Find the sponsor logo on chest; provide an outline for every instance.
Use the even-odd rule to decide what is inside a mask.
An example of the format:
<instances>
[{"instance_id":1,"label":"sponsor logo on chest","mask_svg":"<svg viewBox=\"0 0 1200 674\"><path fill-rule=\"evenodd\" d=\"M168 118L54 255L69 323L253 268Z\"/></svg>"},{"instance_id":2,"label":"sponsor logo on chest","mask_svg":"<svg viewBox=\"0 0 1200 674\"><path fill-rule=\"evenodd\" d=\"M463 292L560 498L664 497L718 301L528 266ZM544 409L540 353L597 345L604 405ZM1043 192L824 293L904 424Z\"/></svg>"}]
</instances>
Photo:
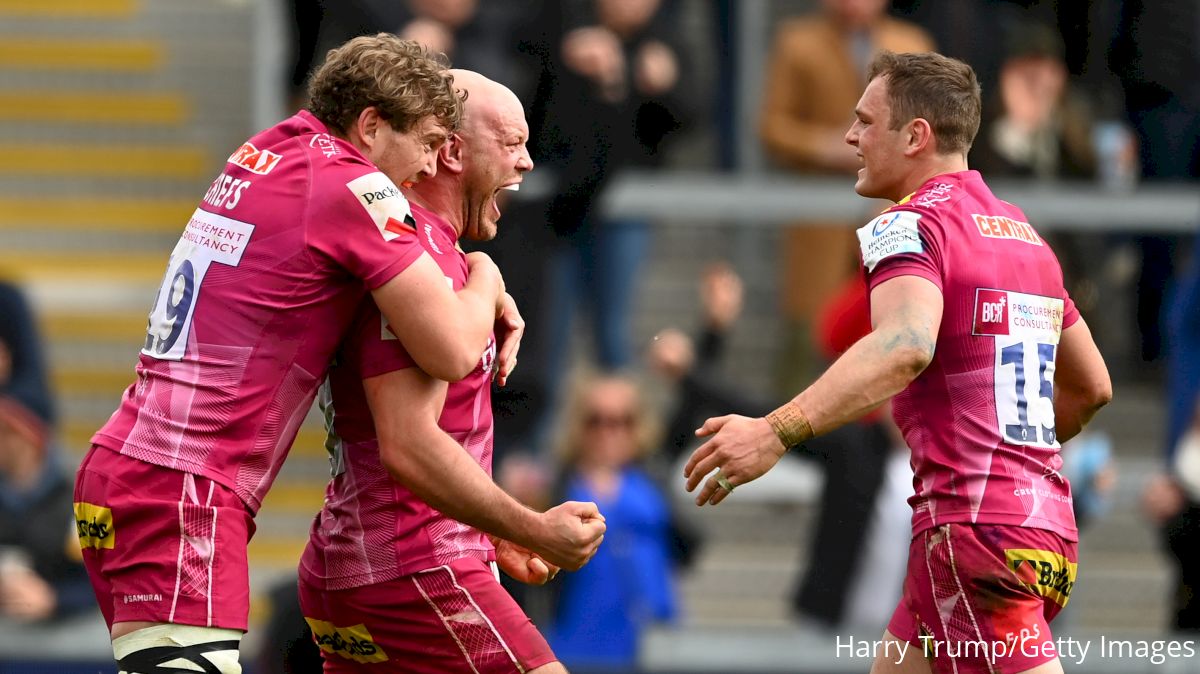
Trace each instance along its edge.
<instances>
[{"instance_id":1,"label":"sponsor logo on chest","mask_svg":"<svg viewBox=\"0 0 1200 674\"><path fill-rule=\"evenodd\" d=\"M1011 239L1038 246L1044 245L1040 237L1030 224L1002 216L992 216L976 214L972 214L972 218L976 225L981 236L994 239Z\"/></svg>"},{"instance_id":2,"label":"sponsor logo on chest","mask_svg":"<svg viewBox=\"0 0 1200 674\"><path fill-rule=\"evenodd\" d=\"M973 335L1012 336L1036 340L1040 343L1057 344L1061 333L1064 310L1064 299L1002 290L979 288L976 293L973 317Z\"/></svg>"}]
</instances>

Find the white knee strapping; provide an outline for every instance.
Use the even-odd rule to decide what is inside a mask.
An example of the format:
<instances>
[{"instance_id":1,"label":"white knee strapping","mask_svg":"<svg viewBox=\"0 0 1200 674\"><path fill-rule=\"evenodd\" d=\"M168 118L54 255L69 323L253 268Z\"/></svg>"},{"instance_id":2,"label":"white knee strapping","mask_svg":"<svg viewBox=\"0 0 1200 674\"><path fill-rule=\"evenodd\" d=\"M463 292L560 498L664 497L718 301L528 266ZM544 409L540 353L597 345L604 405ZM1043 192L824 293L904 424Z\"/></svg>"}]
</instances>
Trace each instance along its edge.
<instances>
[{"instance_id":1,"label":"white knee strapping","mask_svg":"<svg viewBox=\"0 0 1200 674\"><path fill-rule=\"evenodd\" d=\"M213 666L221 674L241 674L242 670L238 660L238 645L243 635L242 631L237 630L168 624L163 624L138 630L113 640L113 648L115 657L121 667L120 674L155 674L159 666L206 672L212 671ZM202 663L211 663L207 668Z\"/></svg>"}]
</instances>

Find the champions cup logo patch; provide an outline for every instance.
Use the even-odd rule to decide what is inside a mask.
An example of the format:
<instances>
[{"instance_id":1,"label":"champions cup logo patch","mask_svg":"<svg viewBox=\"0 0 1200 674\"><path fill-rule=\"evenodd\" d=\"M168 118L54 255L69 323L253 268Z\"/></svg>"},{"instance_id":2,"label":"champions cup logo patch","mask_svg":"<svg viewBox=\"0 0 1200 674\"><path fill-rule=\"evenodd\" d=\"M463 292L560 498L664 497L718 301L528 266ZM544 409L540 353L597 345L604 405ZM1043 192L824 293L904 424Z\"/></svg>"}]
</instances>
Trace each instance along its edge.
<instances>
[{"instance_id":1,"label":"champions cup logo patch","mask_svg":"<svg viewBox=\"0 0 1200 674\"><path fill-rule=\"evenodd\" d=\"M1070 562L1063 555L1049 551L1037 549L1009 549L1004 551L1007 563L1023 584L1062 607L1066 606L1077 577L1077 563Z\"/></svg>"},{"instance_id":2,"label":"champions cup logo patch","mask_svg":"<svg viewBox=\"0 0 1200 674\"><path fill-rule=\"evenodd\" d=\"M973 213L972 217L981 235L987 238L1002 239L1012 239L1039 246L1044 245L1040 237L1030 224L1002 216L987 216Z\"/></svg>"},{"instance_id":3,"label":"champions cup logo patch","mask_svg":"<svg viewBox=\"0 0 1200 674\"><path fill-rule=\"evenodd\" d=\"M108 549L113 549L115 544L115 533L111 509L84 502L74 502L74 510L77 532L81 548Z\"/></svg>"},{"instance_id":4,"label":"champions cup logo patch","mask_svg":"<svg viewBox=\"0 0 1200 674\"><path fill-rule=\"evenodd\" d=\"M322 651L333 654L361 663L376 663L388 661L388 657L381 647L375 644L372 636L363 623L348 627L338 627L329 622L306 617L304 618L310 627L315 641Z\"/></svg>"},{"instance_id":5,"label":"champions cup logo patch","mask_svg":"<svg viewBox=\"0 0 1200 674\"><path fill-rule=\"evenodd\" d=\"M857 231L863 262L870 273L880 261L889 256L906 253L923 253L924 249L918 225L921 215L910 211L895 211L882 214Z\"/></svg>"},{"instance_id":6,"label":"champions cup logo patch","mask_svg":"<svg viewBox=\"0 0 1200 674\"><path fill-rule=\"evenodd\" d=\"M239 147L229 158L227 162L235 164L256 174L265 175L271 172L281 159L281 155L265 150L259 150L252 144L248 142Z\"/></svg>"}]
</instances>

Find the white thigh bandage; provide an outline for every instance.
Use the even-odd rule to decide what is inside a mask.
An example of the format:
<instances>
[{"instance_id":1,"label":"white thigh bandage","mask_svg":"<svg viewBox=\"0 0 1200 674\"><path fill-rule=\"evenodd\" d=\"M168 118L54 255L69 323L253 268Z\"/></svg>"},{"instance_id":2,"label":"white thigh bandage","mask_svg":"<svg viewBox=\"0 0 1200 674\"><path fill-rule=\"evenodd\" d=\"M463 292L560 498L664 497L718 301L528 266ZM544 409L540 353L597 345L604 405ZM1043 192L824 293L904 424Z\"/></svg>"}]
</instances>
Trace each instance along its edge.
<instances>
[{"instance_id":1,"label":"white thigh bandage","mask_svg":"<svg viewBox=\"0 0 1200 674\"><path fill-rule=\"evenodd\" d=\"M238 661L240 641L243 633L237 630L166 624L138 630L113 640L113 647L120 674L159 674L163 672L194 671L206 674L241 674L242 670Z\"/></svg>"}]
</instances>

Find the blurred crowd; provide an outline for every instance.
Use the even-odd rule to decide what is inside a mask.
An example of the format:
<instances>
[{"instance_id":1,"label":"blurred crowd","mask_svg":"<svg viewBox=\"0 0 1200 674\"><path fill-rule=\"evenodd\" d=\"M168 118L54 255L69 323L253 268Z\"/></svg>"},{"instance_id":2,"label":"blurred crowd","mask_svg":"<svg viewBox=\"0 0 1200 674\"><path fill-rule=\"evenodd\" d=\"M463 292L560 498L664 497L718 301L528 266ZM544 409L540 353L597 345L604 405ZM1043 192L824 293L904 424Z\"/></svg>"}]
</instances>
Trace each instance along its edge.
<instances>
[{"instance_id":1,"label":"blurred crowd","mask_svg":"<svg viewBox=\"0 0 1200 674\"><path fill-rule=\"evenodd\" d=\"M55 406L44 363L42 342L27 299L18 287L0 279L0 626L5 621L28 622L48 621L94 607L94 599L82 565L72 508L72 482L61 461L55 438Z\"/></svg>"},{"instance_id":2,"label":"blurred crowd","mask_svg":"<svg viewBox=\"0 0 1200 674\"><path fill-rule=\"evenodd\" d=\"M853 231L864 221L807 223L784 229L779 248L780 319L785 326L778 391L754 390L725 376L719 365L743 307L744 283L728 262L716 260L695 283L701 310L697 334L666 324L649 345L635 344L632 318L655 231L646 220L608 217L598 205L606 187L622 169L676 168L696 160L695 139L710 139L709 167L755 169L736 165L735 108L727 99L738 90L737 3L727 0L295 0L291 5L296 50L291 77L297 107L307 74L326 50L357 34L387 31L417 40L512 88L526 105L536 171L503 206L502 234L490 248L529 324L518 371L497 397L497 475L510 492L534 506L566 499L595 500L608 519L606 544L586 568L524 598L566 665L629 671L642 629L686 616L676 582L704 545L693 523L679 512L677 459L695 445L690 431L711 413L763 414L777 393L796 391L870 328ZM817 0L772 3L761 101L745 101L773 170L800 176L853 174L859 162L843 139L874 52L936 50L972 63L984 87L985 119L968 161L990 179L1079 180L1122 191L1140 182L1190 182L1200 177L1200 0L1097 0L1077 4L1045 0ZM1130 354L1108 354L1118 375L1165 379L1168 425L1162 474L1147 486L1143 504L1177 565L1172 626L1200 630L1200 414L1200 258L1182 236L1056 232L1048 237L1062 260L1072 296L1103 342L1105 331L1133 332ZM73 542L69 485L54 444L55 416L32 316L17 289L0 285L0 614L8 619L43 620L69 613L90 601ZM826 476L807 566L794 586L796 615L826 627L883 625L889 604L862 599L898 592L908 519L906 450L886 412L808 446L802 454ZM1107 440L1093 433L1064 448L1081 523L1102 513L1114 478ZM1132 316L1100 311L1114 293L1128 296ZM666 404L648 398L648 389L668 391Z\"/></svg>"}]
</instances>

